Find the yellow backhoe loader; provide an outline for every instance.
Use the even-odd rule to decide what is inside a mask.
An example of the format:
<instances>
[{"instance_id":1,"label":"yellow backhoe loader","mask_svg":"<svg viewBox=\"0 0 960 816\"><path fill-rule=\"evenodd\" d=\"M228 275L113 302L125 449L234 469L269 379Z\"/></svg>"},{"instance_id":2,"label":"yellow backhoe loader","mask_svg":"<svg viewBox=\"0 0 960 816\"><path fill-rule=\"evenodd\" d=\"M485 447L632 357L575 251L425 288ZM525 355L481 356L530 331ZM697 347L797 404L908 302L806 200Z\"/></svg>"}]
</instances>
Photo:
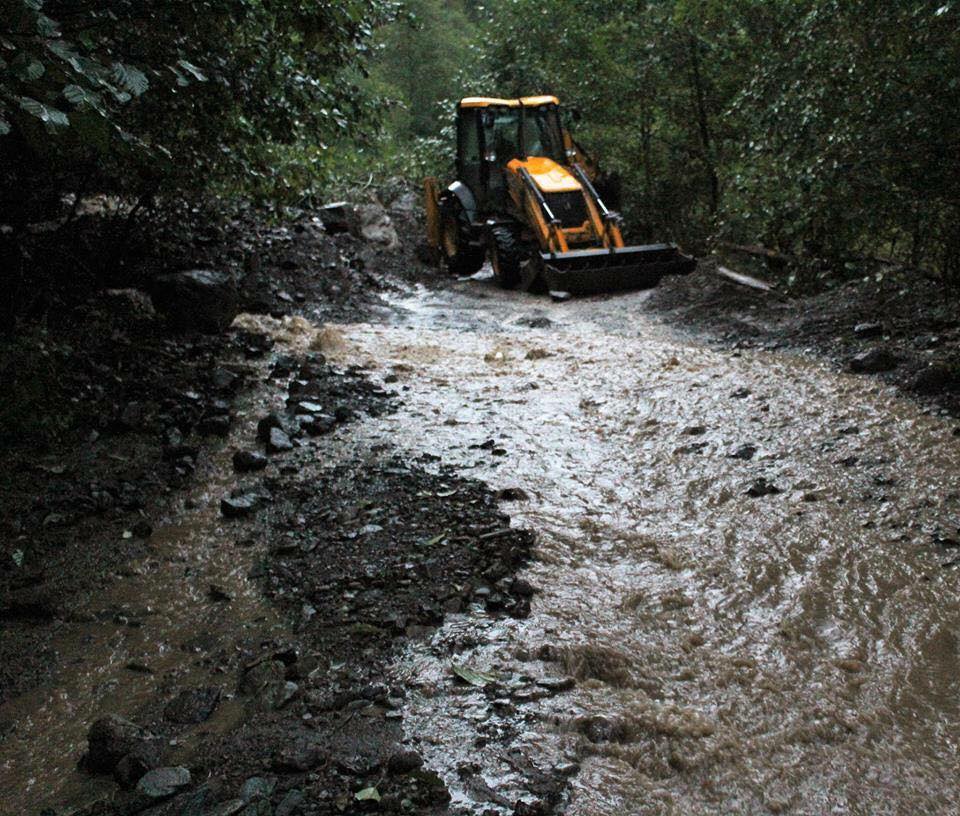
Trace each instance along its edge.
<instances>
[{"instance_id":1,"label":"yellow backhoe loader","mask_svg":"<svg viewBox=\"0 0 960 816\"><path fill-rule=\"evenodd\" d=\"M690 273L696 261L671 244L624 246L620 215L606 207L594 186L595 170L560 122L559 103L554 95L510 99L475 97L460 100L457 111L457 180L442 190L436 177L424 180L428 239L434 254L452 274L470 275L478 271L488 255L499 285L579 295L656 286L663 275Z\"/></svg>"}]
</instances>

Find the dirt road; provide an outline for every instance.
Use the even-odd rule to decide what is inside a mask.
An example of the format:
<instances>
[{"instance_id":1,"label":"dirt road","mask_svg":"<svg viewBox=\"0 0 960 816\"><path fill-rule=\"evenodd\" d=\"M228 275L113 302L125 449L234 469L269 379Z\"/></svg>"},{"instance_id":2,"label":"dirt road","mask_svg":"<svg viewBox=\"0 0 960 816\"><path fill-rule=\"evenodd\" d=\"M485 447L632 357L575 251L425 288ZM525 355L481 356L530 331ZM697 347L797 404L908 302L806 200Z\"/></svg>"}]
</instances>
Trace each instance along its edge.
<instances>
[{"instance_id":1,"label":"dirt road","mask_svg":"<svg viewBox=\"0 0 960 816\"><path fill-rule=\"evenodd\" d=\"M168 740L167 764L189 767L204 797L157 813L268 813L326 814L367 810L473 814L954 813L960 806L956 779L960 733L960 443L948 421L929 415L875 379L839 374L827 364L791 354L724 348L654 318L645 293L553 304L544 298L500 291L482 277L435 290L407 288L375 319L329 327L245 317L244 328L275 335L271 361L249 367L257 386L239 409L235 426L187 496L156 529L149 554L55 627L60 667L52 682L0 708L2 813L135 813L147 805L117 796L113 781L76 771L90 721L109 710L147 725ZM343 424L329 437L298 429L293 450L272 456L263 477L232 473L229 451L254 441L259 418L272 409L287 423L304 402L342 409ZM170 722L170 703L213 687L220 705L188 723ZM218 503L231 492L255 496L265 507L255 519L224 520ZM343 373L332 374L315 352L318 347Z\"/></svg>"},{"instance_id":2,"label":"dirt road","mask_svg":"<svg viewBox=\"0 0 960 816\"><path fill-rule=\"evenodd\" d=\"M512 802L518 766L556 767L563 757L582 766L572 778L568 813L950 813L960 806L955 784L960 720L958 537L960 522L960 443L945 421L933 419L874 380L836 373L823 364L781 354L710 350L696 339L657 325L639 308L646 294L560 304L502 293L474 280L447 292L410 296L393 326L344 326L350 359L394 366L406 387L398 412L361 430L408 453L432 453L499 488L519 487L530 498L514 505L515 522L535 528L540 540L526 578L540 588L529 619L508 624L454 617L433 639L463 643L460 659L479 670L538 676L551 671L574 676L577 687L549 700L499 701L482 694L439 696L444 660L416 648L396 668L422 690L409 703L404 726L462 801L481 813L488 787ZM505 710L524 724L506 744L489 739L487 731Z\"/></svg>"}]
</instances>

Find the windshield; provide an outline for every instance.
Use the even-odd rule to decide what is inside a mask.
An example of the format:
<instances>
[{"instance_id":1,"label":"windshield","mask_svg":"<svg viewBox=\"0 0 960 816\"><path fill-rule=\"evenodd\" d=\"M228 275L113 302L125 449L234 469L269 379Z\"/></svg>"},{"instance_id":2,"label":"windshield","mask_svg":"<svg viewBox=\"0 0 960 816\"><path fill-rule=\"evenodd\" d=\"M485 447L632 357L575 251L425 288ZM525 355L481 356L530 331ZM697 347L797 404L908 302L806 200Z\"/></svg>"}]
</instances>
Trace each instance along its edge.
<instances>
[{"instance_id":1,"label":"windshield","mask_svg":"<svg viewBox=\"0 0 960 816\"><path fill-rule=\"evenodd\" d=\"M556 106L546 105L534 108L528 108L524 110L523 141L527 156L547 157L561 164L564 160L563 142L558 119Z\"/></svg>"},{"instance_id":2,"label":"windshield","mask_svg":"<svg viewBox=\"0 0 960 816\"><path fill-rule=\"evenodd\" d=\"M484 133L485 149L487 153L495 155L498 164L505 164L520 154L519 142L520 108L490 108L484 115Z\"/></svg>"},{"instance_id":3,"label":"windshield","mask_svg":"<svg viewBox=\"0 0 960 816\"><path fill-rule=\"evenodd\" d=\"M523 155L550 158L562 164L564 155L562 138L556 106L546 105L532 108L490 108L484 113L484 132L485 150L488 155L495 155L497 164L504 165L512 159ZM520 137L521 117L523 132L522 151Z\"/></svg>"}]
</instances>

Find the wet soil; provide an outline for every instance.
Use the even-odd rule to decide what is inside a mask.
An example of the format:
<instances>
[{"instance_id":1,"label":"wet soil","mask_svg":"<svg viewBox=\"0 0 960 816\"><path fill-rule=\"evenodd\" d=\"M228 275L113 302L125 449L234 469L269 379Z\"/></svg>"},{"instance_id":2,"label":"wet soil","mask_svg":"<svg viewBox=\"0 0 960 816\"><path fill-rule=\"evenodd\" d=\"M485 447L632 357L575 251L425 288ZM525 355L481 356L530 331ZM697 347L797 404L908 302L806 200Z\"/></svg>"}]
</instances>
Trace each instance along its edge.
<instances>
[{"instance_id":1,"label":"wet soil","mask_svg":"<svg viewBox=\"0 0 960 816\"><path fill-rule=\"evenodd\" d=\"M882 352L889 358L868 374L892 384L934 410L942 409L960 418L960 319L957 312L957 293L945 292L941 282L913 273L859 278L830 286L813 295L791 296L777 292L767 293L732 283L716 274L716 262L703 262L689 278L666 278L644 303L643 311L677 330L695 333L717 346L747 349L785 350L828 359L840 370L855 370L857 355ZM749 266L733 264L735 268L774 282L768 275Z\"/></svg>"},{"instance_id":2,"label":"wet soil","mask_svg":"<svg viewBox=\"0 0 960 816\"><path fill-rule=\"evenodd\" d=\"M25 444L4 453L5 547L0 602L0 813L311 814L374 812L505 814L908 812L951 812L957 797L939 782L955 774L957 594L952 553L960 533L957 441L938 413L952 410L958 327L932 288L884 282L794 302L737 288L703 270L650 292L564 303L496 289L485 274L454 282L416 265L411 248L380 250L349 235L328 236L311 215L290 226L252 228L248 219L198 236L183 258L237 269L248 312L221 338L170 338L156 321L94 303L74 308L69 328L48 341L62 362L53 381L71 407L59 444L44 450ZM163 743L162 764L190 769L186 791L159 803L130 788L130 776L78 769L91 723L110 712L137 722ZM853 355L882 345L897 362L880 376L844 373ZM233 464L236 450L264 453L253 471ZM889 385L925 399L922 410Z\"/></svg>"}]
</instances>

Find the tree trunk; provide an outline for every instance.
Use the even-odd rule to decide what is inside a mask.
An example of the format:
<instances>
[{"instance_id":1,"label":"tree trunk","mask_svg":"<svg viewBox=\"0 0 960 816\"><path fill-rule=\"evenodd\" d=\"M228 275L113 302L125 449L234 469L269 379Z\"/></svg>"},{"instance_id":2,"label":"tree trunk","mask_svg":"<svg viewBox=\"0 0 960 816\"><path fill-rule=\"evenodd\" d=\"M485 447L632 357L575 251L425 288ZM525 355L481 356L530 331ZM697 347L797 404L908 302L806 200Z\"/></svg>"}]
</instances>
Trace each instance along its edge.
<instances>
[{"instance_id":1,"label":"tree trunk","mask_svg":"<svg viewBox=\"0 0 960 816\"><path fill-rule=\"evenodd\" d=\"M691 66L691 80L695 98L698 127L703 157L707 172L710 192L710 215L715 215L719 208L719 180L716 169L713 154L713 142L706 102L704 85L701 70L699 51L699 44L695 36L690 33L689 38L689 46Z\"/></svg>"}]
</instances>

